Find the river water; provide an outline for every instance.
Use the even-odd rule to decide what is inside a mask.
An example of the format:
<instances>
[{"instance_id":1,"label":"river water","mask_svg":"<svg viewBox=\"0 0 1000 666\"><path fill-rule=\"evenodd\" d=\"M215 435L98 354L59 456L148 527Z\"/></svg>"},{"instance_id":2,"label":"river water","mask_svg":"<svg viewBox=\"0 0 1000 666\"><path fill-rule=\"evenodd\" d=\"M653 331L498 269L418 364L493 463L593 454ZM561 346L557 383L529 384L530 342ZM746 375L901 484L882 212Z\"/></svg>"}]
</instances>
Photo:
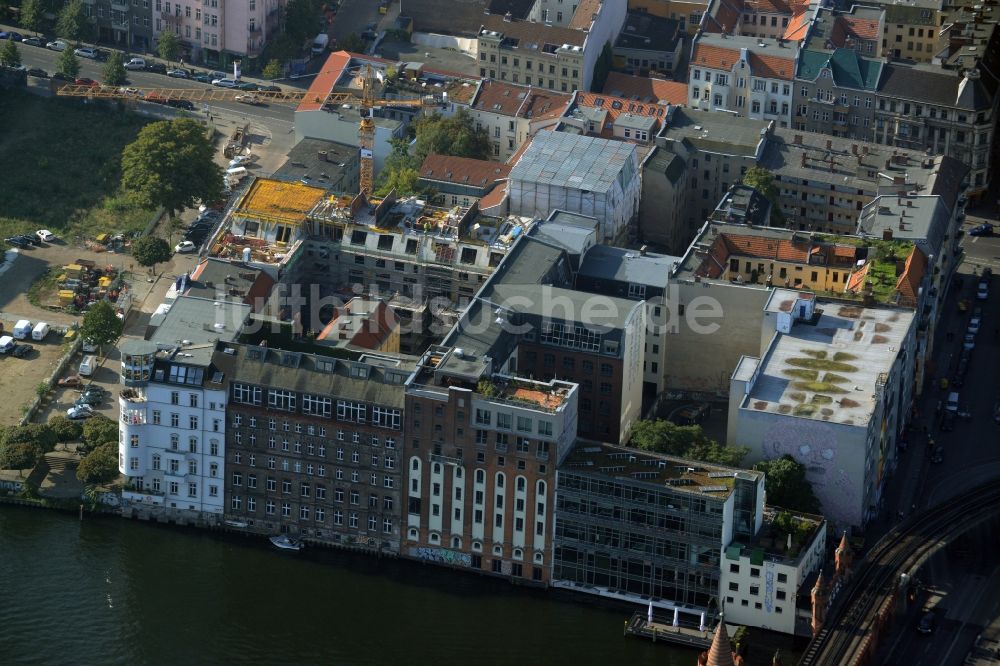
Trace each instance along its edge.
<instances>
[{"instance_id":1,"label":"river water","mask_svg":"<svg viewBox=\"0 0 1000 666\"><path fill-rule=\"evenodd\" d=\"M626 612L558 599L541 591L513 588L507 582L456 573L406 561L372 559L333 551L277 552L261 541L109 518L87 517L82 523L72 514L0 504L0 664L352 664L656 664L660 666L694 665L698 653L622 636Z\"/></svg>"}]
</instances>

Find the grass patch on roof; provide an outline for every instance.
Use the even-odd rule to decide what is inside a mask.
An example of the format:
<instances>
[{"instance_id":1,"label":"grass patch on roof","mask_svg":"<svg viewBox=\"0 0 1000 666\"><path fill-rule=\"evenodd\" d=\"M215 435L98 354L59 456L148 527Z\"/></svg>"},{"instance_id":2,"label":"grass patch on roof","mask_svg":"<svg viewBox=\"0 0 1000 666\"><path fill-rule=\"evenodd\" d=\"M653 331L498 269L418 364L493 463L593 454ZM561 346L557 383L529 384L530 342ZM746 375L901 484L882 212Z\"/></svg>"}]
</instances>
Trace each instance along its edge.
<instances>
[{"instance_id":1,"label":"grass patch on roof","mask_svg":"<svg viewBox=\"0 0 1000 666\"><path fill-rule=\"evenodd\" d=\"M789 358L786 362L790 365L803 368L818 370L835 371L851 373L859 371L857 367L850 364L832 360L813 358Z\"/></svg>"},{"instance_id":2,"label":"grass patch on roof","mask_svg":"<svg viewBox=\"0 0 1000 666\"><path fill-rule=\"evenodd\" d=\"M813 370L802 368L794 368L790 369L782 369L783 374L803 380L812 381L818 379L819 370Z\"/></svg>"},{"instance_id":3,"label":"grass patch on roof","mask_svg":"<svg viewBox=\"0 0 1000 666\"><path fill-rule=\"evenodd\" d=\"M843 394L848 392L835 384L826 383L816 381L818 382L794 382L792 385L795 389L817 393L826 393Z\"/></svg>"}]
</instances>

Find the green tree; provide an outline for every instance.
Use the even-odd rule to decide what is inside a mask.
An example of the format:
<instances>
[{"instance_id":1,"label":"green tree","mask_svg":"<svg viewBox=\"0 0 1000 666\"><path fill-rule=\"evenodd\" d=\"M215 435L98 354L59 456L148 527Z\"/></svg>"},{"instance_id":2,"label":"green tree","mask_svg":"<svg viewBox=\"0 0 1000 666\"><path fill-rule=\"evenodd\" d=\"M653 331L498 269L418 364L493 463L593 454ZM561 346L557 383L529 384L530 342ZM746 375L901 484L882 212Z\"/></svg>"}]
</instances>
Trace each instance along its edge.
<instances>
[{"instance_id":1,"label":"green tree","mask_svg":"<svg viewBox=\"0 0 1000 666\"><path fill-rule=\"evenodd\" d=\"M367 46L364 40L360 38L357 34L352 32L338 44L338 49L354 53L365 53Z\"/></svg>"},{"instance_id":2,"label":"green tree","mask_svg":"<svg viewBox=\"0 0 1000 666\"><path fill-rule=\"evenodd\" d=\"M759 462L754 465L754 469L765 473L765 488L767 496L767 503L794 511L810 513L819 513L821 508L819 501L816 497L810 483L806 478L806 467L787 454L780 458Z\"/></svg>"},{"instance_id":3,"label":"green tree","mask_svg":"<svg viewBox=\"0 0 1000 666\"><path fill-rule=\"evenodd\" d=\"M780 209L780 202L777 188L774 184L774 178L773 173L762 167L754 166L747 170L742 179L743 184L747 185L755 189L771 202L771 208L770 221L773 226L782 226L784 219Z\"/></svg>"},{"instance_id":4,"label":"green tree","mask_svg":"<svg viewBox=\"0 0 1000 666\"><path fill-rule=\"evenodd\" d=\"M77 478L82 482L88 484L100 484L110 482L118 477L118 458L117 443L109 442L98 447L90 452L80 463L77 470Z\"/></svg>"},{"instance_id":5,"label":"green tree","mask_svg":"<svg viewBox=\"0 0 1000 666\"><path fill-rule=\"evenodd\" d=\"M34 467L42 455L42 450L38 445L30 442L22 442L18 443L3 444L0 448L0 469L25 469Z\"/></svg>"},{"instance_id":6,"label":"green tree","mask_svg":"<svg viewBox=\"0 0 1000 666\"><path fill-rule=\"evenodd\" d=\"M262 74L265 79L272 80L280 78L283 73L283 69L281 63L278 59L271 59L264 68Z\"/></svg>"},{"instance_id":7,"label":"green tree","mask_svg":"<svg viewBox=\"0 0 1000 666\"><path fill-rule=\"evenodd\" d=\"M731 466L738 466L750 450L745 447L731 447L719 444L705 436L701 427L697 425L681 426L663 419L659 419L652 421L645 420L634 424L631 436L631 445L639 449L716 464Z\"/></svg>"},{"instance_id":8,"label":"green tree","mask_svg":"<svg viewBox=\"0 0 1000 666\"><path fill-rule=\"evenodd\" d=\"M109 57L103 69L103 79L105 84L113 86L120 86L125 84L127 80L127 74L124 65L122 53L119 51L113 51Z\"/></svg>"},{"instance_id":9,"label":"green tree","mask_svg":"<svg viewBox=\"0 0 1000 666\"><path fill-rule=\"evenodd\" d=\"M429 154L436 154L484 159L488 159L491 153L489 138L485 130L477 130L472 117L466 110L462 109L453 116L445 117L435 113L418 118L413 124L416 136L416 141L413 152L418 161L417 168Z\"/></svg>"},{"instance_id":10,"label":"green tree","mask_svg":"<svg viewBox=\"0 0 1000 666\"><path fill-rule=\"evenodd\" d=\"M607 77L613 66L613 53L610 41L605 43L595 63L590 92L602 92Z\"/></svg>"},{"instance_id":11,"label":"green tree","mask_svg":"<svg viewBox=\"0 0 1000 666\"><path fill-rule=\"evenodd\" d=\"M139 238L132 243L132 255L141 266L148 267L155 267L156 263L161 263L169 260L172 255L171 248L164 239L157 237L145 236Z\"/></svg>"},{"instance_id":12,"label":"green tree","mask_svg":"<svg viewBox=\"0 0 1000 666\"><path fill-rule=\"evenodd\" d=\"M61 73L67 76L76 78L80 70L80 65L79 60L70 47L61 52L57 60L56 66L57 72Z\"/></svg>"},{"instance_id":13,"label":"green tree","mask_svg":"<svg viewBox=\"0 0 1000 666\"><path fill-rule=\"evenodd\" d=\"M285 33L299 45L305 40L316 36L320 23L320 9L322 4L322 0L289 0L285 9Z\"/></svg>"},{"instance_id":14,"label":"green tree","mask_svg":"<svg viewBox=\"0 0 1000 666\"><path fill-rule=\"evenodd\" d=\"M111 443L117 443L119 436L118 426L115 421L102 415L96 415L85 422L82 428L82 438L88 449L92 450L104 444Z\"/></svg>"},{"instance_id":15,"label":"green tree","mask_svg":"<svg viewBox=\"0 0 1000 666\"><path fill-rule=\"evenodd\" d=\"M55 435L59 442L67 442L80 440L83 432L83 427L79 422L71 420L64 416L60 415L50 418L48 425Z\"/></svg>"},{"instance_id":16,"label":"green tree","mask_svg":"<svg viewBox=\"0 0 1000 666\"><path fill-rule=\"evenodd\" d=\"M47 424L29 424L17 426L6 432L4 439L4 444L25 443L32 443L38 445L43 452L48 452L53 449L58 440L55 432Z\"/></svg>"},{"instance_id":17,"label":"green tree","mask_svg":"<svg viewBox=\"0 0 1000 666\"><path fill-rule=\"evenodd\" d=\"M90 27L82 0L72 0L59 11L56 26L56 32L59 37L73 42L77 44L89 35Z\"/></svg>"},{"instance_id":18,"label":"green tree","mask_svg":"<svg viewBox=\"0 0 1000 666\"><path fill-rule=\"evenodd\" d=\"M286 31L281 33L272 41L268 41L267 52L270 57L281 62L297 57L301 53L303 39L295 39Z\"/></svg>"},{"instance_id":19,"label":"green tree","mask_svg":"<svg viewBox=\"0 0 1000 666\"><path fill-rule=\"evenodd\" d=\"M105 300L101 300L90 307L84 316L80 331L82 339L91 341L99 346L112 343L120 337L123 327L123 322L117 315L112 304Z\"/></svg>"},{"instance_id":20,"label":"green tree","mask_svg":"<svg viewBox=\"0 0 1000 666\"><path fill-rule=\"evenodd\" d=\"M165 30L159 34L157 45L157 51L160 57L170 63L178 58L181 48L180 40L174 32L170 30Z\"/></svg>"},{"instance_id":21,"label":"green tree","mask_svg":"<svg viewBox=\"0 0 1000 666\"><path fill-rule=\"evenodd\" d=\"M10 67L18 67L21 63L21 55L16 43L13 39L6 39L0 50L0 64Z\"/></svg>"},{"instance_id":22,"label":"green tree","mask_svg":"<svg viewBox=\"0 0 1000 666\"><path fill-rule=\"evenodd\" d=\"M394 188L398 196L408 196L417 193L419 174L417 170L410 168L403 168L390 170L383 169L385 178L376 190L377 196L387 196Z\"/></svg>"},{"instance_id":23,"label":"green tree","mask_svg":"<svg viewBox=\"0 0 1000 666\"><path fill-rule=\"evenodd\" d=\"M23 0L20 10L20 21L22 26L31 31L36 33L40 32L45 20L45 10L44 6L40 0Z\"/></svg>"},{"instance_id":24,"label":"green tree","mask_svg":"<svg viewBox=\"0 0 1000 666\"><path fill-rule=\"evenodd\" d=\"M222 193L222 170L214 161L214 146L203 128L194 119L180 118L174 120L151 123L143 128L134 142L125 147L122 156L122 187L136 203L149 207L162 206L172 218L181 210L192 206L197 200L216 201Z\"/></svg>"}]
</instances>

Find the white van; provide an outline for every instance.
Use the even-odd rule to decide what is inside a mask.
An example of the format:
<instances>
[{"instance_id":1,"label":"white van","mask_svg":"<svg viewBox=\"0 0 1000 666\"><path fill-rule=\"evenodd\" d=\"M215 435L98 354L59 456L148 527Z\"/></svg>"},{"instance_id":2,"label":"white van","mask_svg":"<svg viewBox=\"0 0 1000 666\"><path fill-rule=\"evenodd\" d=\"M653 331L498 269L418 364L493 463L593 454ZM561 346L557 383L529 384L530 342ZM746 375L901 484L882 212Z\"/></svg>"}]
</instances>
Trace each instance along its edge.
<instances>
[{"instance_id":1,"label":"white van","mask_svg":"<svg viewBox=\"0 0 1000 666\"><path fill-rule=\"evenodd\" d=\"M44 322L38 322L34 327L32 331L32 339L39 341L43 340L46 337L50 330L50 326Z\"/></svg>"},{"instance_id":2,"label":"white van","mask_svg":"<svg viewBox=\"0 0 1000 666\"><path fill-rule=\"evenodd\" d=\"M248 171L245 167L238 166L227 169L225 176L229 179L237 181L241 180L248 175Z\"/></svg>"},{"instance_id":3,"label":"white van","mask_svg":"<svg viewBox=\"0 0 1000 666\"><path fill-rule=\"evenodd\" d=\"M16 344L14 340L11 336L0 336L0 354L8 354L15 348Z\"/></svg>"},{"instance_id":4,"label":"white van","mask_svg":"<svg viewBox=\"0 0 1000 666\"><path fill-rule=\"evenodd\" d=\"M12 332L13 338L21 340L26 339L30 337L32 332L32 323L28 320L19 320L15 325Z\"/></svg>"},{"instance_id":5,"label":"white van","mask_svg":"<svg viewBox=\"0 0 1000 666\"><path fill-rule=\"evenodd\" d=\"M84 357L80 364L78 371L78 374L82 376L91 376L97 367L97 357L94 355L89 355Z\"/></svg>"},{"instance_id":6,"label":"white van","mask_svg":"<svg viewBox=\"0 0 1000 666\"><path fill-rule=\"evenodd\" d=\"M946 404L946 411L956 412L958 411L959 399L959 392L950 392L947 399Z\"/></svg>"}]
</instances>

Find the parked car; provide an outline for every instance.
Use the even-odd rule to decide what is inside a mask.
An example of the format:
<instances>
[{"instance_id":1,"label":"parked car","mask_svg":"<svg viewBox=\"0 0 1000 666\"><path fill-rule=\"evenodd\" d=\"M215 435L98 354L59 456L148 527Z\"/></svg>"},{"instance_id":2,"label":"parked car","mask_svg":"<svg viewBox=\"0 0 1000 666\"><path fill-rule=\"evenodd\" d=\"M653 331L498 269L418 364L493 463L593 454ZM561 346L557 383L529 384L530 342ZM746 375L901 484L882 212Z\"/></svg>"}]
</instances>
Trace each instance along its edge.
<instances>
[{"instance_id":1,"label":"parked car","mask_svg":"<svg viewBox=\"0 0 1000 666\"><path fill-rule=\"evenodd\" d=\"M237 89L247 91L256 91L259 87L256 83L244 81L239 81L234 87Z\"/></svg>"},{"instance_id":2,"label":"parked car","mask_svg":"<svg viewBox=\"0 0 1000 666\"><path fill-rule=\"evenodd\" d=\"M0 39L9 39L18 42L22 41L23 37L20 33L15 32L11 31L10 32L4 31L0 31Z\"/></svg>"},{"instance_id":3,"label":"parked car","mask_svg":"<svg viewBox=\"0 0 1000 666\"><path fill-rule=\"evenodd\" d=\"M29 234L22 234L17 237L34 246L38 246L42 243L36 236Z\"/></svg>"},{"instance_id":4,"label":"parked car","mask_svg":"<svg viewBox=\"0 0 1000 666\"><path fill-rule=\"evenodd\" d=\"M933 452L930 458L930 462L934 464L939 464L943 463L943 457L944 451L943 447L937 446Z\"/></svg>"},{"instance_id":5,"label":"parked car","mask_svg":"<svg viewBox=\"0 0 1000 666\"><path fill-rule=\"evenodd\" d=\"M24 358L31 354L34 350L33 344L23 344L17 344L14 348L10 353L12 357L19 358Z\"/></svg>"},{"instance_id":6,"label":"parked car","mask_svg":"<svg viewBox=\"0 0 1000 666\"><path fill-rule=\"evenodd\" d=\"M283 92L279 86L271 85L262 85L258 86L257 90L263 92Z\"/></svg>"},{"instance_id":7,"label":"parked car","mask_svg":"<svg viewBox=\"0 0 1000 666\"><path fill-rule=\"evenodd\" d=\"M146 67L146 61L142 58L131 58L128 62L124 64L125 69L134 71L139 70L144 70Z\"/></svg>"},{"instance_id":8,"label":"parked car","mask_svg":"<svg viewBox=\"0 0 1000 666\"><path fill-rule=\"evenodd\" d=\"M956 413L951 411L946 411L942 414L940 428L941 432L949 432L955 429L954 428L956 417Z\"/></svg>"},{"instance_id":9,"label":"parked car","mask_svg":"<svg viewBox=\"0 0 1000 666\"><path fill-rule=\"evenodd\" d=\"M65 41L57 39L49 42L45 45L48 49L61 52L65 50L69 45Z\"/></svg>"},{"instance_id":10,"label":"parked car","mask_svg":"<svg viewBox=\"0 0 1000 666\"><path fill-rule=\"evenodd\" d=\"M100 87L100 84L96 81L92 79L84 77L79 77L74 80L75 85L94 87Z\"/></svg>"},{"instance_id":11,"label":"parked car","mask_svg":"<svg viewBox=\"0 0 1000 666\"><path fill-rule=\"evenodd\" d=\"M97 49L90 47L82 47L74 50L74 54L79 57L85 58L87 59L96 60L98 56L98 52Z\"/></svg>"},{"instance_id":12,"label":"parked car","mask_svg":"<svg viewBox=\"0 0 1000 666\"><path fill-rule=\"evenodd\" d=\"M212 80L211 84L214 86L225 88L236 88L239 82L234 79L228 78L220 78Z\"/></svg>"},{"instance_id":13,"label":"parked car","mask_svg":"<svg viewBox=\"0 0 1000 666\"><path fill-rule=\"evenodd\" d=\"M975 335L979 332L981 325L981 318L977 317L973 317L969 322L967 333Z\"/></svg>"},{"instance_id":14,"label":"parked car","mask_svg":"<svg viewBox=\"0 0 1000 666\"><path fill-rule=\"evenodd\" d=\"M188 77L192 80L204 83L212 83L213 77L209 73L205 72L198 72L193 74Z\"/></svg>"},{"instance_id":15,"label":"parked car","mask_svg":"<svg viewBox=\"0 0 1000 666\"><path fill-rule=\"evenodd\" d=\"M988 300L988 283L985 281L981 281L978 285L977 290L977 294L976 296L978 300Z\"/></svg>"},{"instance_id":16,"label":"parked car","mask_svg":"<svg viewBox=\"0 0 1000 666\"><path fill-rule=\"evenodd\" d=\"M103 393L98 393L92 392L88 393L84 392L74 403L74 406L81 406L85 405L90 406L98 406L103 403L105 397Z\"/></svg>"},{"instance_id":17,"label":"parked car","mask_svg":"<svg viewBox=\"0 0 1000 666\"><path fill-rule=\"evenodd\" d=\"M22 239L18 237L9 237L4 239L4 242L15 247L23 249L27 249L31 247L30 243L28 243Z\"/></svg>"},{"instance_id":18,"label":"parked car","mask_svg":"<svg viewBox=\"0 0 1000 666\"><path fill-rule=\"evenodd\" d=\"M91 382L81 389L81 395L86 396L98 396L105 397L111 393L99 385Z\"/></svg>"},{"instance_id":19,"label":"parked car","mask_svg":"<svg viewBox=\"0 0 1000 666\"><path fill-rule=\"evenodd\" d=\"M118 90L119 93L130 96L142 98L144 96L142 92L138 88L134 87L120 87Z\"/></svg>"},{"instance_id":20,"label":"parked car","mask_svg":"<svg viewBox=\"0 0 1000 666\"><path fill-rule=\"evenodd\" d=\"M989 236L993 234L994 228L991 223L983 223L974 227L968 231L968 235L973 236Z\"/></svg>"},{"instance_id":21,"label":"parked car","mask_svg":"<svg viewBox=\"0 0 1000 666\"><path fill-rule=\"evenodd\" d=\"M36 236L42 241L50 243L56 241L56 237L50 230L43 229L36 231Z\"/></svg>"},{"instance_id":22,"label":"parked car","mask_svg":"<svg viewBox=\"0 0 1000 666\"><path fill-rule=\"evenodd\" d=\"M174 69L169 69L165 72L167 76L175 78L180 78L185 79L190 78L189 72L185 69L173 68Z\"/></svg>"},{"instance_id":23,"label":"parked car","mask_svg":"<svg viewBox=\"0 0 1000 666\"><path fill-rule=\"evenodd\" d=\"M163 74L167 74L167 68L164 64L160 63L152 62L147 62L144 68L145 71L153 73Z\"/></svg>"},{"instance_id":24,"label":"parked car","mask_svg":"<svg viewBox=\"0 0 1000 666\"><path fill-rule=\"evenodd\" d=\"M81 377L75 373L64 378L59 379L57 383L58 387L70 388L77 387L81 385L83 381Z\"/></svg>"},{"instance_id":25,"label":"parked car","mask_svg":"<svg viewBox=\"0 0 1000 666\"><path fill-rule=\"evenodd\" d=\"M70 83L75 82L75 77L70 76L61 72L56 72L50 77L54 80L58 80L65 81Z\"/></svg>"},{"instance_id":26,"label":"parked car","mask_svg":"<svg viewBox=\"0 0 1000 666\"><path fill-rule=\"evenodd\" d=\"M7 354L11 353L15 348L17 344L12 336L8 335L3 335L5 336L0 336L0 355Z\"/></svg>"},{"instance_id":27,"label":"parked car","mask_svg":"<svg viewBox=\"0 0 1000 666\"><path fill-rule=\"evenodd\" d=\"M66 413L67 418L74 420L80 420L89 418L94 415L93 409L88 405L75 405L69 408Z\"/></svg>"},{"instance_id":28,"label":"parked car","mask_svg":"<svg viewBox=\"0 0 1000 666\"><path fill-rule=\"evenodd\" d=\"M186 253L193 252L198 248L193 242L185 240L177 244L174 249L176 253Z\"/></svg>"},{"instance_id":29,"label":"parked car","mask_svg":"<svg viewBox=\"0 0 1000 666\"><path fill-rule=\"evenodd\" d=\"M22 39L22 44L36 46L40 47L45 46L45 41L40 37L36 36L33 36Z\"/></svg>"},{"instance_id":30,"label":"parked car","mask_svg":"<svg viewBox=\"0 0 1000 666\"><path fill-rule=\"evenodd\" d=\"M27 71L27 75L39 78L49 78L49 74L45 70L38 68L32 68Z\"/></svg>"},{"instance_id":31,"label":"parked car","mask_svg":"<svg viewBox=\"0 0 1000 666\"><path fill-rule=\"evenodd\" d=\"M82 351L85 353L93 353L98 351L98 347L92 340L84 339L82 343Z\"/></svg>"},{"instance_id":32,"label":"parked car","mask_svg":"<svg viewBox=\"0 0 1000 666\"><path fill-rule=\"evenodd\" d=\"M257 106L261 106L264 104L263 100L256 95L252 94L245 94L243 95L236 95L234 98L235 101L240 103Z\"/></svg>"},{"instance_id":33,"label":"parked car","mask_svg":"<svg viewBox=\"0 0 1000 666\"><path fill-rule=\"evenodd\" d=\"M187 110L195 110L195 105L190 100L178 99L166 99L166 105L176 108Z\"/></svg>"}]
</instances>

